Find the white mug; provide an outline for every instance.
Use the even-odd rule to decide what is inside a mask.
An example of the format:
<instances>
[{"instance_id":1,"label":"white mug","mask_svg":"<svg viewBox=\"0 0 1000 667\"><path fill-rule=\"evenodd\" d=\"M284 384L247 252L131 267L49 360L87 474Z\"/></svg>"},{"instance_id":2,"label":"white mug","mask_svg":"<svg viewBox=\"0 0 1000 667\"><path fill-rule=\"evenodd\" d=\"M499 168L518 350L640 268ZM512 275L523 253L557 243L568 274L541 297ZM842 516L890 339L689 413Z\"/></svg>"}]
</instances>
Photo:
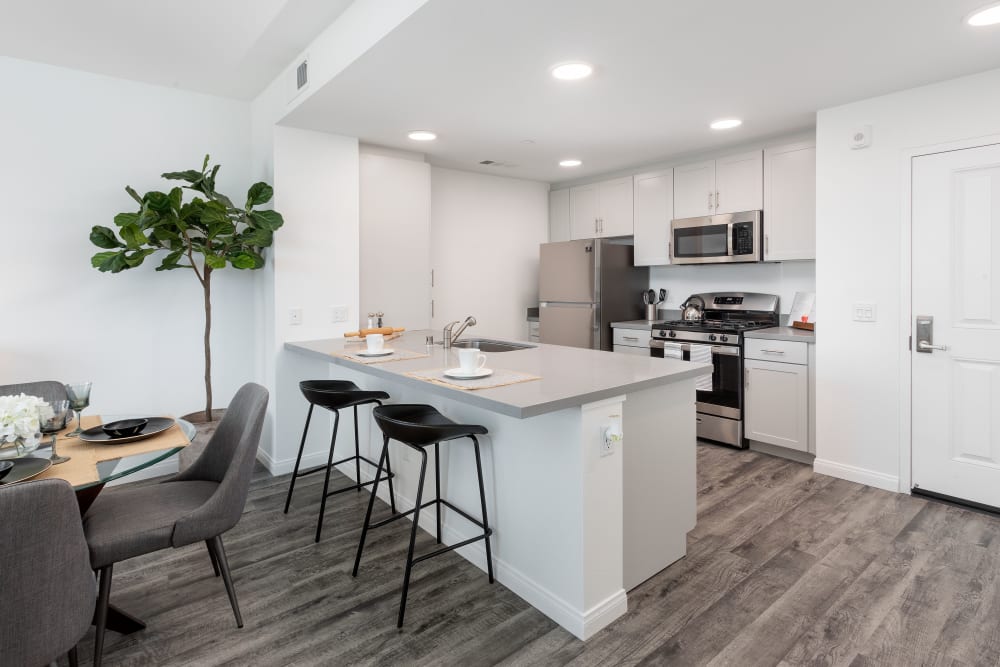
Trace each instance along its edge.
<instances>
[{"instance_id":1,"label":"white mug","mask_svg":"<svg viewBox=\"0 0 1000 667\"><path fill-rule=\"evenodd\" d=\"M465 373L471 374L484 367L487 359L485 354L483 354L476 348L460 348L458 353L461 370Z\"/></svg>"},{"instance_id":2,"label":"white mug","mask_svg":"<svg viewBox=\"0 0 1000 667\"><path fill-rule=\"evenodd\" d=\"M384 338L383 334L368 334L365 339L368 352L374 353L382 351L384 347Z\"/></svg>"}]
</instances>

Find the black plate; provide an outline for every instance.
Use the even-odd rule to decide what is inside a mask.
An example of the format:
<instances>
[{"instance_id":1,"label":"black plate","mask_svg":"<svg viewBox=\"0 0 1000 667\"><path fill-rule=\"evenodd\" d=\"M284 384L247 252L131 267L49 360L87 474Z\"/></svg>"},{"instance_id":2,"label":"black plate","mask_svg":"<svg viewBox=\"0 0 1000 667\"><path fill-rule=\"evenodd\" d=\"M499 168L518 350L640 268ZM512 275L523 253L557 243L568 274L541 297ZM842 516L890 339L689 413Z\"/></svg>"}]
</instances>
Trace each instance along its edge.
<instances>
[{"instance_id":1,"label":"black plate","mask_svg":"<svg viewBox=\"0 0 1000 667\"><path fill-rule=\"evenodd\" d=\"M21 458L13 459L14 466L10 471L3 479L0 484L4 485L11 484L32 478L40 474L49 468L53 464L48 458L28 457L23 457Z\"/></svg>"},{"instance_id":2,"label":"black plate","mask_svg":"<svg viewBox=\"0 0 1000 667\"><path fill-rule=\"evenodd\" d=\"M103 431L104 424L84 430L79 436L81 440L106 444L121 444L140 440L151 437L168 429L175 424L175 420L171 418L153 417L149 417L146 425L139 434L130 436L118 437L111 436Z\"/></svg>"}]
</instances>

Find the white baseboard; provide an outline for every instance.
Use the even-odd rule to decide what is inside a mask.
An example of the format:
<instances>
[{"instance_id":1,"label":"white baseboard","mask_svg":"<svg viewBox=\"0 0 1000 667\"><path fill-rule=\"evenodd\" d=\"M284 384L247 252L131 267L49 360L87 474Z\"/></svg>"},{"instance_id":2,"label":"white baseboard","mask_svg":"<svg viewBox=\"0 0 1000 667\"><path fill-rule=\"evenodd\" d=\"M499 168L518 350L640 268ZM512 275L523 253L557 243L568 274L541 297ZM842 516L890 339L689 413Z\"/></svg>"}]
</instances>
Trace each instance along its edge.
<instances>
[{"instance_id":1,"label":"white baseboard","mask_svg":"<svg viewBox=\"0 0 1000 667\"><path fill-rule=\"evenodd\" d=\"M572 605L497 556L494 548L493 559L495 579L538 610L580 639L586 640L627 612L627 594L623 588L588 610L582 611ZM485 573L487 569L484 542L478 541L455 550L460 555ZM446 522L442 527L442 542L447 545L468 539L476 534L474 527L469 523L469 532L460 532ZM432 535L437 520L433 507L421 511L420 529ZM397 511L407 511L415 506L414 500L395 491ZM378 497L388 504L388 485L380 485ZM362 470L363 481L373 480L374 475ZM459 522L466 523L465 518L459 518Z\"/></svg>"},{"instance_id":2,"label":"white baseboard","mask_svg":"<svg viewBox=\"0 0 1000 667\"><path fill-rule=\"evenodd\" d=\"M899 492L899 477L867 469L817 458L813 462L814 472L894 492Z\"/></svg>"},{"instance_id":3,"label":"white baseboard","mask_svg":"<svg viewBox=\"0 0 1000 667\"><path fill-rule=\"evenodd\" d=\"M272 476L277 476L291 473L294 469L295 459L293 458L277 461L271 457L269 453L262 449L257 451L257 460L262 463ZM328 459L328 450L323 452L305 453L300 464L300 469L304 470L315 467L325 465Z\"/></svg>"}]
</instances>

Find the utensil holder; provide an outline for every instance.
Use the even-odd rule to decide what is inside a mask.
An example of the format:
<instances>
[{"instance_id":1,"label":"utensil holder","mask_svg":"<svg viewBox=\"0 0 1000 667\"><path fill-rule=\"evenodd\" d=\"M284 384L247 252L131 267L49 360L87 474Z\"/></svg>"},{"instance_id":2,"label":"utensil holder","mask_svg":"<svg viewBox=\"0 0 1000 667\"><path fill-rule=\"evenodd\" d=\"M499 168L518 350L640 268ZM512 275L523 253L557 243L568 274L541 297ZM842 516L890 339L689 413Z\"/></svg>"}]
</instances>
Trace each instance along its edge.
<instances>
[{"instance_id":1,"label":"utensil holder","mask_svg":"<svg viewBox=\"0 0 1000 667\"><path fill-rule=\"evenodd\" d=\"M646 320L651 321L655 321L657 318L657 309L656 304L646 304Z\"/></svg>"}]
</instances>

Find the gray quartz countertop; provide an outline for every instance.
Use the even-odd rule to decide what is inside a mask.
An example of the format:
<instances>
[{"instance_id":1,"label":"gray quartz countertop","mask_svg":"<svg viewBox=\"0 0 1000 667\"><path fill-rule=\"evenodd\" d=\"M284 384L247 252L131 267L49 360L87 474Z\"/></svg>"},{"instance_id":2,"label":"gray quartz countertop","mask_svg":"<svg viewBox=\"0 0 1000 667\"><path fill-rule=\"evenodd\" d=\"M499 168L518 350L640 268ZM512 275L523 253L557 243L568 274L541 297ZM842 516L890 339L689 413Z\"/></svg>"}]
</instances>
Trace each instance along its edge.
<instances>
[{"instance_id":1,"label":"gray quartz countertop","mask_svg":"<svg viewBox=\"0 0 1000 667\"><path fill-rule=\"evenodd\" d=\"M446 398L517 418L527 418L704 375L712 371L711 365L553 345L533 343L534 348L489 354L486 366L536 375L543 379L489 389L469 391L431 383L405 374L419 370L452 368L459 365L455 349L445 351L440 345L425 346L425 337L432 331L411 331L388 343L389 347L429 353L429 357L370 364L361 364L331 353L361 347L342 338L284 343L287 350L389 381L419 388ZM475 337L490 338L477 331Z\"/></svg>"},{"instance_id":2,"label":"gray quartz countertop","mask_svg":"<svg viewBox=\"0 0 1000 667\"><path fill-rule=\"evenodd\" d=\"M643 320L631 320L633 321L613 322L609 325L613 328L619 328L637 330L643 330L650 331L655 321Z\"/></svg>"},{"instance_id":3,"label":"gray quartz countertop","mask_svg":"<svg viewBox=\"0 0 1000 667\"><path fill-rule=\"evenodd\" d=\"M744 338L751 338L773 340L778 340L798 342L815 343L815 332L788 327L771 327L773 328L760 329L749 331L744 333Z\"/></svg>"}]
</instances>

